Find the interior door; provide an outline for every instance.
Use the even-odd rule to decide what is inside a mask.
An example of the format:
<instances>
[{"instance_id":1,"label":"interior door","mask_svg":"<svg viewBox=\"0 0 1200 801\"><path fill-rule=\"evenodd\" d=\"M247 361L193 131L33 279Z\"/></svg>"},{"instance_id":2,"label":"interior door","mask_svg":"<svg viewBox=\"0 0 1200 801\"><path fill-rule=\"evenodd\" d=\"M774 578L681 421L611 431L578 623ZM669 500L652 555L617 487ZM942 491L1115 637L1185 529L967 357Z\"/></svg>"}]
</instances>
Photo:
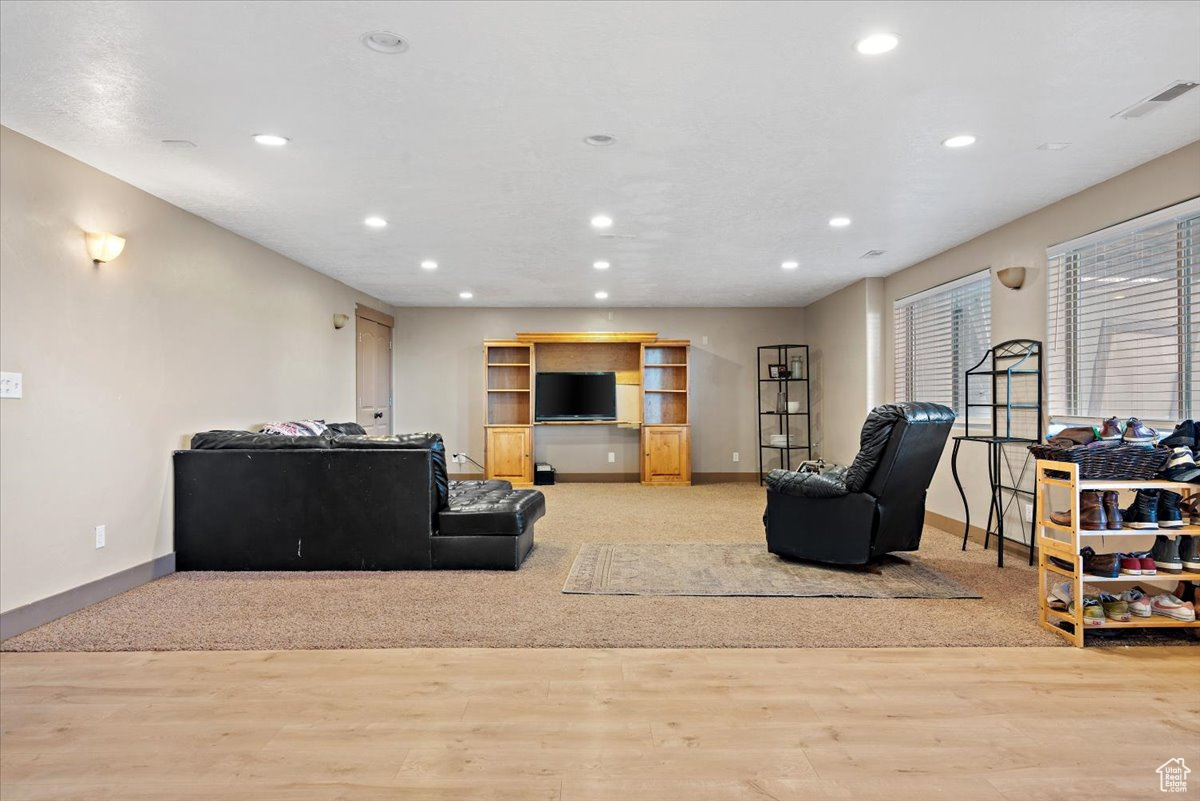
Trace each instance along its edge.
<instances>
[{"instance_id":1,"label":"interior door","mask_svg":"<svg viewBox=\"0 0 1200 801\"><path fill-rule=\"evenodd\" d=\"M378 322L362 317L357 317L357 421L370 435L385 435L392 433L392 357L392 329Z\"/></svg>"}]
</instances>

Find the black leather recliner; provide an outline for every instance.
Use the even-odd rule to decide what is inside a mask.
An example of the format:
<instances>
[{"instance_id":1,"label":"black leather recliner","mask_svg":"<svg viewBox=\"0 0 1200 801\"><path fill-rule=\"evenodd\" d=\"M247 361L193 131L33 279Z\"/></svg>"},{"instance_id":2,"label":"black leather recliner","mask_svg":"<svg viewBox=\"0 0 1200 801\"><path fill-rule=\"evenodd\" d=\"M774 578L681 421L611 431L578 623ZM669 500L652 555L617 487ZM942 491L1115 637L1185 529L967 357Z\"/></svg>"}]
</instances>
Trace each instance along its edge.
<instances>
[{"instance_id":1,"label":"black leather recliner","mask_svg":"<svg viewBox=\"0 0 1200 801\"><path fill-rule=\"evenodd\" d=\"M764 520L769 551L780 556L836 564L862 564L890 552L918 550L923 527L926 494L956 415L950 408L931 403L909 402L876 407L868 416L860 437L860 451L850 467L821 474L774 470L767 477L767 506Z\"/></svg>"}]
</instances>

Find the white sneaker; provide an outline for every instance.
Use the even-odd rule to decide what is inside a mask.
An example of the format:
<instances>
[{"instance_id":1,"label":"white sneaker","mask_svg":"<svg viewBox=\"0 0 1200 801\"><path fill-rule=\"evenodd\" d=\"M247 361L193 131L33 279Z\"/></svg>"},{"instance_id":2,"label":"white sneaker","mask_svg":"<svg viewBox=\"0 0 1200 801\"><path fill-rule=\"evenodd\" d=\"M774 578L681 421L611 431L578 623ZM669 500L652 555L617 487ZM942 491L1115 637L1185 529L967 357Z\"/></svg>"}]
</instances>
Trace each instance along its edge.
<instances>
[{"instance_id":1,"label":"white sneaker","mask_svg":"<svg viewBox=\"0 0 1200 801\"><path fill-rule=\"evenodd\" d=\"M1152 601L1146 594L1139 589L1133 588L1122 593L1120 597L1128 603L1132 615L1147 618L1152 616Z\"/></svg>"},{"instance_id":2,"label":"white sneaker","mask_svg":"<svg viewBox=\"0 0 1200 801\"><path fill-rule=\"evenodd\" d=\"M1181 622L1195 622L1195 611L1191 604L1186 604L1178 598L1170 594L1165 593L1154 597L1152 604L1152 612Z\"/></svg>"},{"instance_id":3,"label":"white sneaker","mask_svg":"<svg viewBox=\"0 0 1200 801\"><path fill-rule=\"evenodd\" d=\"M1061 602L1069 605L1072 599L1072 595L1073 587L1071 582L1062 582L1051 587L1050 594L1052 597L1057 599Z\"/></svg>"}]
</instances>

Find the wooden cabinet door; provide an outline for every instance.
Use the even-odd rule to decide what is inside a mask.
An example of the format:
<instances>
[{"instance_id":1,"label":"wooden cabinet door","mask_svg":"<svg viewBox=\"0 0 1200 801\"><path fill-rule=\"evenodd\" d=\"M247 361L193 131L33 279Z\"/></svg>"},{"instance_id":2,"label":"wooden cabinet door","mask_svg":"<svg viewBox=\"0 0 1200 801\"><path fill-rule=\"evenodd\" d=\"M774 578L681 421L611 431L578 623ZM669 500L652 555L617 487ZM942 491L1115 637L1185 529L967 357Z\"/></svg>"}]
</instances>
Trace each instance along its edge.
<instances>
[{"instance_id":1,"label":"wooden cabinet door","mask_svg":"<svg viewBox=\"0 0 1200 801\"><path fill-rule=\"evenodd\" d=\"M663 484L689 484L691 478L689 428L685 426L644 426L642 430L643 462L642 483Z\"/></svg>"},{"instance_id":2,"label":"wooden cabinet door","mask_svg":"<svg viewBox=\"0 0 1200 801\"><path fill-rule=\"evenodd\" d=\"M487 429L485 462L487 467L486 476L490 479L502 479L515 483L532 484L533 475L531 431L529 427L491 427Z\"/></svg>"}]
</instances>

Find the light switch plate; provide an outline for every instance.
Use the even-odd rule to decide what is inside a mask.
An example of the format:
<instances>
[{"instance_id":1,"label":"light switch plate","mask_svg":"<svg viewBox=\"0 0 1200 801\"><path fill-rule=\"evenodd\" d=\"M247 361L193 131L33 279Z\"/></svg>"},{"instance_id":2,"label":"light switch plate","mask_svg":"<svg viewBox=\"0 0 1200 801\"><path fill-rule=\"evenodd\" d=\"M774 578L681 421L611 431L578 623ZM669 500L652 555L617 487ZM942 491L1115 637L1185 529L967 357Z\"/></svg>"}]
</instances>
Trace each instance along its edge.
<instances>
[{"instance_id":1,"label":"light switch plate","mask_svg":"<svg viewBox=\"0 0 1200 801\"><path fill-rule=\"evenodd\" d=\"M608 462L611 463L615 463L615 452L608 452Z\"/></svg>"},{"instance_id":2,"label":"light switch plate","mask_svg":"<svg viewBox=\"0 0 1200 801\"><path fill-rule=\"evenodd\" d=\"M23 390L23 374L16 372L0 372L0 398L22 398Z\"/></svg>"},{"instance_id":3,"label":"light switch plate","mask_svg":"<svg viewBox=\"0 0 1200 801\"><path fill-rule=\"evenodd\" d=\"M106 525L97 525L95 528L95 545L96 549L104 548L106 544Z\"/></svg>"}]
</instances>

